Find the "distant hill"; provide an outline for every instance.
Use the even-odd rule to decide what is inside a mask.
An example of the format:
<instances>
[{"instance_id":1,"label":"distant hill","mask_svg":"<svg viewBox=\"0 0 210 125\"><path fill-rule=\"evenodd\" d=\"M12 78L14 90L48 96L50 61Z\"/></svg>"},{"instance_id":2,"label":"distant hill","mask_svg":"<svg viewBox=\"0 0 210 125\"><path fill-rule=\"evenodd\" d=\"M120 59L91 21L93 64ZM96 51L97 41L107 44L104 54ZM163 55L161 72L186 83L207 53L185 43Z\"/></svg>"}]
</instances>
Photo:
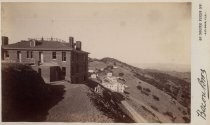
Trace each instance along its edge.
<instances>
[{"instance_id":1,"label":"distant hill","mask_svg":"<svg viewBox=\"0 0 210 125\"><path fill-rule=\"evenodd\" d=\"M164 71L168 71L183 72L190 72L191 67L189 66L191 65L178 64L162 63L163 64L159 63L154 63L156 64L148 63L149 64L141 63L143 64L133 63L135 64L131 64L131 65L142 68L147 69L151 69L155 70L153 69Z\"/></svg>"},{"instance_id":2,"label":"distant hill","mask_svg":"<svg viewBox=\"0 0 210 125\"><path fill-rule=\"evenodd\" d=\"M113 73L114 76L119 76L125 79L127 87L126 92L128 97L127 101L131 103L143 115L149 120L153 122L158 121L154 114L149 111L144 107L137 104L138 101L140 101L151 107L154 110L169 119L173 122L190 122L190 99L191 95L190 90L191 86L190 85L190 72L164 71L166 70L147 69L139 68L125 63L116 59L107 57L102 59L95 59L89 58L89 69L96 70L96 71L102 68L108 71ZM103 72L98 75L105 75ZM118 68L112 68L116 66ZM163 122L160 120L159 118L159 122Z\"/></svg>"}]
</instances>

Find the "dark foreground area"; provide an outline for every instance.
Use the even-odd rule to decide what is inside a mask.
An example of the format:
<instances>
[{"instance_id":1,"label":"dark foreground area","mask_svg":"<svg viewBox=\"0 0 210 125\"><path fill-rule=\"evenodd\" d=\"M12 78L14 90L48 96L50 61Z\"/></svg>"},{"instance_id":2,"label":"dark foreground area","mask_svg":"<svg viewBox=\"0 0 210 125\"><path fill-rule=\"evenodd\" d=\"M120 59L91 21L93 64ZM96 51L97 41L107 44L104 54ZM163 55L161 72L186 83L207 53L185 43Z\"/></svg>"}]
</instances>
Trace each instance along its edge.
<instances>
[{"instance_id":1,"label":"dark foreground area","mask_svg":"<svg viewBox=\"0 0 210 125\"><path fill-rule=\"evenodd\" d=\"M90 80L85 83L87 84L71 84L65 81L46 84L40 75L28 66L19 64L2 64L2 122L19 122L23 121L30 122L38 122L42 121L53 122L101 122L105 123L107 122L130 123L134 121L125 114L120 106L122 104L119 102L125 98L121 95L105 89L102 93L94 93L94 88L98 83Z\"/></svg>"},{"instance_id":2,"label":"dark foreground area","mask_svg":"<svg viewBox=\"0 0 210 125\"><path fill-rule=\"evenodd\" d=\"M2 64L2 121L4 122L25 121L41 121L45 120L48 113L48 110L54 106L56 104L63 99L63 95L65 91L64 86L60 85L53 85L45 84L44 81L40 75L28 66L17 64Z\"/></svg>"}]
</instances>

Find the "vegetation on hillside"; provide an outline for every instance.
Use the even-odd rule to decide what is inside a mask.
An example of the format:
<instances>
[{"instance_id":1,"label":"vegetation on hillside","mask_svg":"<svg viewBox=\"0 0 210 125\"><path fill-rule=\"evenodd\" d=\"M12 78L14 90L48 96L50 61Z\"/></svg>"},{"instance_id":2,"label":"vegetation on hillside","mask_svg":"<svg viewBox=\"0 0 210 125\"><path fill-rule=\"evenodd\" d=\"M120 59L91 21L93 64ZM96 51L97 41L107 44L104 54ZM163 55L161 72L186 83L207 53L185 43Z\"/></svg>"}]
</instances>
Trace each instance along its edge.
<instances>
[{"instance_id":1,"label":"vegetation on hillside","mask_svg":"<svg viewBox=\"0 0 210 125\"><path fill-rule=\"evenodd\" d=\"M176 120L180 122L183 121L188 123L190 120L191 93L190 88L191 90L190 79L190 72L179 72L175 71L171 72L155 70L151 69L143 69L135 67L115 59L107 57L100 60L96 59L91 60L90 65L96 69L100 69L100 64L102 64L105 71L102 72L99 70L99 75L106 75L107 72L111 72L115 75L125 80L128 87L128 90L125 91L126 97L128 100L131 92L133 96L135 95L137 99L138 97L137 93L141 94L140 101L144 101L141 99L145 99L145 103L149 105L154 110L171 119L172 122L176 122ZM112 67L119 67L116 69ZM167 110L166 107L171 108ZM162 99L166 97L168 99ZM97 62L95 66L95 61Z\"/></svg>"}]
</instances>

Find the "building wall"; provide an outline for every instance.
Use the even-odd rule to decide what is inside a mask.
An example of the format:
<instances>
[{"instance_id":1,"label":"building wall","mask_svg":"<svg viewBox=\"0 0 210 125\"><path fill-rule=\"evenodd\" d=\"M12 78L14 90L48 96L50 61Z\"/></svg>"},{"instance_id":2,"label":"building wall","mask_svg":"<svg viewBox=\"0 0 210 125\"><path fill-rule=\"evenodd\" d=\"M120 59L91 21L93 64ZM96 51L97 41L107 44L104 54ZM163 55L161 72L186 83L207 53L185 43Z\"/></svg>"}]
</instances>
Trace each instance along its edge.
<instances>
[{"instance_id":1,"label":"building wall","mask_svg":"<svg viewBox=\"0 0 210 125\"><path fill-rule=\"evenodd\" d=\"M55 67L50 67L50 82L55 81L63 80L65 78L63 78L61 70L59 66L53 66Z\"/></svg>"},{"instance_id":2,"label":"building wall","mask_svg":"<svg viewBox=\"0 0 210 125\"><path fill-rule=\"evenodd\" d=\"M52 52L54 51L41 51L43 53L44 62L56 62L60 67L61 70L63 66L64 67L66 68L66 73L65 80L75 83L79 83L84 81L87 79L88 69L88 55L89 54L76 51L63 51L64 52L66 52L66 61L62 61L62 55L62 51L57 51L56 52L56 59L52 59ZM39 60L39 51L33 51L33 58L31 58L30 51L29 52L29 58L27 58L27 51L25 50L21 50L22 59L22 63L33 63L37 65ZM18 62L17 55L17 51L19 50L8 50L9 56L9 58L5 58L5 60L8 60L14 62ZM51 71L46 69L42 70L43 75L46 79L46 77L50 77L50 74L47 73Z\"/></svg>"},{"instance_id":3,"label":"building wall","mask_svg":"<svg viewBox=\"0 0 210 125\"><path fill-rule=\"evenodd\" d=\"M83 53L77 52L72 51L71 56L72 56L71 65L71 72L72 76L71 78L73 83L79 83L84 81L87 80L88 76L88 55L87 53Z\"/></svg>"},{"instance_id":4,"label":"building wall","mask_svg":"<svg viewBox=\"0 0 210 125\"><path fill-rule=\"evenodd\" d=\"M41 75L43 78L45 82L51 82L50 79L50 68L48 67L41 67Z\"/></svg>"},{"instance_id":5,"label":"building wall","mask_svg":"<svg viewBox=\"0 0 210 125\"><path fill-rule=\"evenodd\" d=\"M27 58L27 51L21 51L21 55L22 55L22 62L24 62L24 63L35 63L35 59L34 58ZM29 54L30 55L30 53ZM17 52L16 53L17 53ZM17 56L17 55L16 55ZM30 57L30 56L29 56ZM16 57L17 58L17 57Z\"/></svg>"},{"instance_id":6,"label":"building wall","mask_svg":"<svg viewBox=\"0 0 210 125\"><path fill-rule=\"evenodd\" d=\"M71 76L70 78L71 74L70 75L71 71L71 67L70 69L71 62L70 64L71 56L71 52L69 51L42 51L44 56L44 62L55 62L60 66L61 70L63 66L64 67L66 68L66 73L65 80L70 81L71 81ZM62 61L62 52L66 52L66 61ZM56 52L56 59L52 59L52 52ZM36 60L40 59L39 58L39 51L36 51L37 58Z\"/></svg>"},{"instance_id":7,"label":"building wall","mask_svg":"<svg viewBox=\"0 0 210 125\"><path fill-rule=\"evenodd\" d=\"M18 61L17 58L17 51L15 50L8 50L9 56L7 59L6 57L3 59L11 61L12 62L17 62Z\"/></svg>"}]
</instances>

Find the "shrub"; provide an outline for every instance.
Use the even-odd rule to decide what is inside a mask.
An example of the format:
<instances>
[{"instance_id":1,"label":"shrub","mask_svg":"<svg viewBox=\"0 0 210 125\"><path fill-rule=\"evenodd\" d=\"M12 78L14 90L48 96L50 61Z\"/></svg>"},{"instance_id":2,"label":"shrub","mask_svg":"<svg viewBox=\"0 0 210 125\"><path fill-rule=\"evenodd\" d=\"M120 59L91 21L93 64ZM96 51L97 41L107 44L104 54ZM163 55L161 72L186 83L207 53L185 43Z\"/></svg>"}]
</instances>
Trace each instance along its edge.
<instances>
[{"instance_id":1,"label":"shrub","mask_svg":"<svg viewBox=\"0 0 210 125\"><path fill-rule=\"evenodd\" d=\"M185 117L182 117L185 122L185 123L189 123L190 121L190 119L189 118L184 116Z\"/></svg>"},{"instance_id":2,"label":"shrub","mask_svg":"<svg viewBox=\"0 0 210 125\"><path fill-rule=\"evenodd\" d=\"M139 85L136 87L140 90L142 90L142 87Z\"/></svg>"},{"instance_id":3,"label":"shrub","mask_svg":"<svg viewBox=\"0 0 210 125\"><path fill-rule=\"evenodd\" d=\"M183 110L182 113L184 116L185 114L186 116L187 112Z\"/></svg>"},{"instance_id":4,"label":"shrub","mask_svg":"<svg viewBox=\"0 0 210 125\"><path fill-rule=\"evenodd\" d=\"M149 94L145 91L141 91L142 94L149 96Z\"/></svg>"},{"instance_id":5,"label":"shrub","mask_svg":"<svg viewBox=\"0 0 210 125\"><path fill-rule=\"evenodd\" d=\"M172 115L174 114L172 113L167 111L167 112L164 113L164 115L166 115L170 117L173 122L175 121L176 117Z\"/></svg>"},{"instance_id":6,"label":"shrub","mask_svg":"<svg viewBox=\"0 0 210 125\"><path fill-rule=\"evenodd\" d=\"M155 110L155 111L159 111L157 107L151 105L151 108Z\"/></svg>"},{"instance_id":7,"label":"shrub","mask_svg":"<svg viewBox=\"0 0 210 125\"><path fill-rule=\"evenodd\" d=\"M124 77L124 73L120 72L119 75L120 76L122 77L123 75Z\"/></svg>"},{"instance_id":8,"label":"shrub","mask_svg":"<svg viewBox=\"0 0 210 125\"><path fill-rule=\"evenodd\" d=\"M152 91L148 88L143 88L143 90L147 92L151 92Z\"/></svg>"},{"instance_id":9,"label":"shrub","mask_svg":"<svg viewBox=\"0 0 210 125\"><path fill-rule=\"evenodd\" d=\"M159 97L158 97L154 95L153 94L153 99L157 101L159 101Z\"/></svg>"}]
</instances>

